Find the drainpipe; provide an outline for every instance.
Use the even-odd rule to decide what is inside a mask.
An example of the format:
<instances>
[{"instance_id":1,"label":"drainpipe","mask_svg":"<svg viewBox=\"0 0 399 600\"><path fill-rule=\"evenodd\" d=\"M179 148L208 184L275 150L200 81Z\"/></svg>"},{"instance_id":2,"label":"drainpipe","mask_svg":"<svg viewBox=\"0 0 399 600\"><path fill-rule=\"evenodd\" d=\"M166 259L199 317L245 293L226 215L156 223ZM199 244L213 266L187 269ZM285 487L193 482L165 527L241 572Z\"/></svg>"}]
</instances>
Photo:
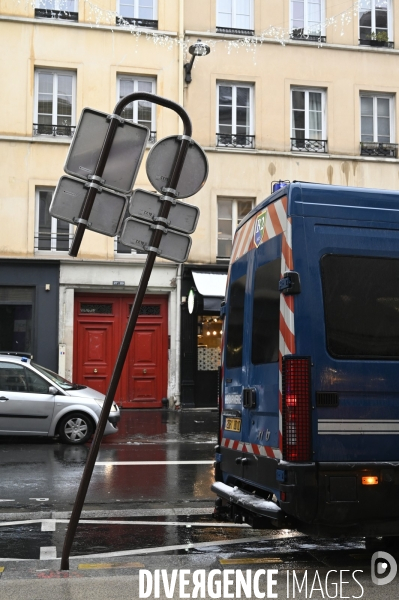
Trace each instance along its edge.
<instances>
[{"instance_id":1,"label":"drainpipe","mask_svg":"<svg viewBox=\"0 0 399 600\"><path fill-rule=\"evenodd\" d=\"M176 310L176 353L175 372L176 376L175 379L176 383L175 404L175 409L180 409L180 398L181 394L180 392L181 388L180 377L180 363L181 341L181 282L182 264L179 264L177 269L176 286L177 305Z\"/></svg>"},{"instance_id":2,"label":"drainpipe","mask_svg":"<svg viewBox=\"0 0 399 600\"><path fill-rule=\"evenodd\" d=\"M184 34L184 0L179 0L179 14L178 37L179 42L178 49L178 103L182 106L184 106L184 97L183 93L184 79L184 54L183 50ZM179 118L179 134L182 134L182 122Z\"/></svg>"}]
</instances>

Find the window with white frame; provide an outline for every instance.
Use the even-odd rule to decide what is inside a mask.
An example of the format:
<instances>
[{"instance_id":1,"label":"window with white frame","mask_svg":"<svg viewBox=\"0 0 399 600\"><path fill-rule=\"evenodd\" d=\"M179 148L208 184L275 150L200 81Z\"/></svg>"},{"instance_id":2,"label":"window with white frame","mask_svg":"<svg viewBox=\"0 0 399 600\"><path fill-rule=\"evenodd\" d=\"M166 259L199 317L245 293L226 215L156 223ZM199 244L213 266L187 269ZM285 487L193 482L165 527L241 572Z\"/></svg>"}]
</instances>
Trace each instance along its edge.
<instances>
[{"instance_id":1,"label":"window with white frame","mask_svg":"<svg viewBox=\"0 0 399 600\"><path fill-rule=\"evenodd\" d=\"M118 4L117 9L120 17L127 22L139 25L153 27L157 27L157 0L118 0Z\"/></svg>"},{"instance_id":2,"label":"window with white frame","mask_svg":"<svg viewBox=\"0 0 399 600\"><path fill-rule=\"evenodd\" d=\"M51 216L49 212L50 205L54 192L54 188L36 188L36 195L35 229L34 244L35 251L54 252L68 252L73 234L73 226L67 222L59 220Z\"/></svg>"},{"instance_id":3,"label":"window with white frame","mask_svg":"<svg viewBox=\"0 0 399 600\"><path fill-rule=\"evenodd\" d=\"M143 100L139 100L131 103L125 107L122 114L123 118L128 119L145 126L150 130L150 134L149 143L155 142L156 138L156 129L155 125L156 105ZM156 81L154 78L119 75L118 78L118 101L131 93L141 92L156 93Z\"/></svg>"},{"instance_id":4,"label":"window with white frame","mask_svg":"<svg viewBox=\"0 0 399 600\"><path fill-rule=\"evenodd\" d=\"M291 37L295 39L307 39L311 41L320 40L325 42L324 11L324 4L325 0L291 0L290 11L291 9Z\"/></svg>"},{"instance_id":5,"label":"window with white frame","mask_svg":"<svg viewBox=\"0 0 399 600\"><path fill-rule=\"evenodd\" d=\"M241 221L250 211L253 207L255 203L254 199L248 198L240 198L220 197L217 200L218 216L218 242L217 257L220 259L230 259L232 248L232 243L235 231Z\"/></svg>"},{"instance_id":6,"label":"window with white frame","mask_svg":"<svg viewBox=\"0 0 399 600\"><path fill-rule=\"evenodd\" d=\"M391 0L360 0L359 5L359 40L361 45L390 45L392 25L392 9Z\"/></svg>"},{"instance_id":7,"label":"window with white frame","mask_svg":"<svg viewBox=\"0 0 399 600\"><path fill-rule=\"evenodd\" d=\"M381 94L361 93L360 98L361 126L361 155L386 156L396 157L397 153L397 145L393 144L394 140L394 120L393 116L394 104L394 97L387 95Z\"/></svg>"},{"instance_id":8,"label":"window with white frame","mask_svg":"<svg viewBox=\"0 0 399 600\"><path fill-rule=\"evenodd\" d=\"M326 103L326 92L322 90L293 88L291 91L292 107L291 116L291 150L313 152L327 152L325 105Z\"/></svg>"},{"instance_id":9,"label":"window with white frame","mask_svg":"<svg viewBox=\"0 0 399 600\"><path fill-rule=\"evenodd\" d=\"M253 13L253 0L217 0L217 30L220 32L234 32L234 30L239 30L248 34L254 34Z\"/></svg>"},{"instance_id":10,"label":"window with white frame","mask_svg":"<svg viewBox=\"0 0 399 600\"><path fill-rule=\"evenodd\" d=\"M35 18L55 18L72 21L78 21L78 0L36 0L35 7Z\"/></svg>"},{"instance_id":11,"label":"window with white frame","mask_svg":"<svg viewBox=\"0 0 399 600\"><path fill-rule=\"evenodd\" d=\"M59 71L47 69L37 69L35 72L35 97L34 112L33 135L60 136L64 136L71 137L75 131L76 108L76 74L71 71Z\"/></svg>"},{"instance_id":12,"label":"window with white frame","mask_svg":"<svg viewBox=\"0 0 399 600\"><path fill-rule=\"evenodd\" d=\"M217 146L248 148L254 148L254 127L253 123L254 119L253 96L253 86L248 84L232 84L228 82L218 83L217 89L218 115L217 128Z\"/></svg>"}]
</instances>

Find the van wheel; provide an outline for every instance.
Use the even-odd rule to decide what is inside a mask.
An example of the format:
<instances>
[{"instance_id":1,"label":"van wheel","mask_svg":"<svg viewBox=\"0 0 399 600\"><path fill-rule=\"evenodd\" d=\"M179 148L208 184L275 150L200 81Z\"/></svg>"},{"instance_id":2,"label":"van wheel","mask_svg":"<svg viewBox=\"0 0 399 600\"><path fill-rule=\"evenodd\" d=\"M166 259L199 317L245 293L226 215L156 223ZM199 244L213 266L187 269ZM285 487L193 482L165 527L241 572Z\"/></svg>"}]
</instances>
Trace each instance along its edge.
<instances>
[{"instance_id":1,"label":"van wheel","mask_svg":"<svg viewBox=\"0 0 399 600\"><path fill-rule=\"evenodd\" d=\"M82 413L72 413L63 417L60 421L58 431L61 442L74 445L83 444L91 437L94 428L90 417Z\"/></svg>"}]
</instances>

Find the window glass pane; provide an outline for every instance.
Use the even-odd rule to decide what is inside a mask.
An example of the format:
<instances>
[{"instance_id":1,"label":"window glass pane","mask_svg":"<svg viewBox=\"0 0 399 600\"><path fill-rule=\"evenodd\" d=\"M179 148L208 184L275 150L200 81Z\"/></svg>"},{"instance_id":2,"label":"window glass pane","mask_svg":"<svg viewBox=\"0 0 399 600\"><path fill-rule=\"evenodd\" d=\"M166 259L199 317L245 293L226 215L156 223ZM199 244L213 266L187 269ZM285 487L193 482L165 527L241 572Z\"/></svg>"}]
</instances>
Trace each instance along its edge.
<instances>
[{"instance_id":1,"label":"window glass pane","mask_svg":"<svg viewBox=\"0 0 399 600\"><path fill-rule=\"evenodd\" d=\"M252 339L252 362L255 364L277 362L279 354L279 335L280 301L279 283L281 267L281 260L278 258L271 262L261 266L256 270L255 275L253 306Z\"/></svg>"},{"instance_id":2,"label":"window glass pane","mask_svg":"<svg viewBox=\"0 0 399 600\"><path fill-rule=\"evenodd\" d=\"M304 111L300 111L294 110L293 113L293 129L296 130L300 129L304 130L305 126L305 113Z\"/></svg>"},{"instance_id":3,"label":"window glass pane","mask_svg":"<svg viewBox=\"0 0 399 600\"><path fill-rule=\"evenodd\" d=\"M138 17L142 19L152 20L154 19L153 6L153 0L139 0L139 12Z\"/></svg>"},{"instance_id":4,"label":"window glass pane","mask_svg":"<svg viewBox=\"0 0 399 600\"><path fill-rule=\"evenodd\" d=\"M239 126L244 127L248 129L249 127L249 118L250 114L248 108L237 108L237 115L236 119L237 125L237 131L239 127Z\"/></svg>"},{"instance_id":5,"label":"window glass pane","mask_svg":"<svg viewBox=\"0 0 399 600\"><path fill-rule=\"evenodd\" d=\"M242 277L233 282L230 289L227 325L226 367L231 368L240 367L242 363L243 337L244 309L246 275L243 275Z\"/></svg>"},{"instance_id":6,"label":"window glass pane","mask_svg":"<svg viewBox=\"0 0 399 600\"><path fill-rule=\"evenodd\" d=\"M219 104L222 105L231 105L232 103L232 87L228 86L219 86Z\"/></svg>"},{"instance_id":7,"label":"window glass pane","mask_svg":"<svg viewBox=\"0 0 399 600\"><path fill-rule=\"evenodd\" d=\"M219 124L222 125L231 125L232 123L232 107L223 106L219 106Z\"/></svg>"},{"instance_id":8,"label":"window glass pane","mask_svg":"<svg viewBox=\"0 0 399 600\"><path fill-rule=\"evenodd\" d=\"M21 392L28 392L27 384L25 376L25 370L22 366L16 365L12 365L9 363L4 362L0 362L0 391Z\"/></svg>"},{"instance_id":9,"label":"window glass pane","mask_svg":"<svg viewBox=\"0 0 399 600\"><path fill-rule=\"evenodd\" d=\"M221 258L228 258L231 256L232 248L232 241L230 240L223 240L219 239L218 242L218 257Z\"/></svg>"},{"instance_id":10,"label":"window glass pane","mask_svg":"<svg viewBox=\"0 0 399 600\"><path fill-rule=\"evenodd\" d=\"M41 190L39 193L39 203L38 207L39 213L38 239L37 246L39 250L51 250L51 217L49 212L49 208L51 201L53 193L52 191Z\"/></svg>"},{"instance_id":11,"label":"window glass pane","mask_svg":"<svg viewBox=\"0 0 399 600\"><path fill-rule=\"evenodd\" d=\"M232 28L232 0L218 0L218 6L217 25L221 27Z\"/></svg>"},{"instance_id":12,"label":"window glass pane","mask_svg":"<svg viewBox=\"0 0 399 600\"><path fill-rule=\"evenodd\" d=\"M293 108L295 109L299 109L304 110L305 108L305 92L301 91L293 91L292 94L292 100Z\"/></svg>"},{"instance_id":13,"label":"window glass pane","mask_svg":"<svg viewBox=\"0 0 399 600\"><path fill-rule=\"evenodd\" d=\"M232 217L232 204L231 200L218 200L218 214L219 218L227 218L231 219Z\"/></svg>"},{"instance_id":14,"label":"window glass pane","mask_svg":"<svg viewBox=\"0 0 399 600\"><path fill-rule=\"evenodd\" d=\"M237 87L237 101L236 99L237 106L245 107L249 107L249 98L250 92L249 88L239 87Z\"/></svg>"},{"instance_id":15,"label":"window glass pane","mask_svg":"<svg viewBox=\"0 0 399 600\"><path fill-rule=\"evenodd\" d=\"M388 22L387 11L377 10L376 13L376 19L375 17L376 23L376 29L378 33L378 30L387 30Z\"/></svg>"},{"instance_id":16,"label":"window glass pane","mask_svg":"<svg viewBox=\"0 0 399 600\"><path fill-rule=\"evenodd\" d=\"M321 266L326 324L327 348L331 355L338 358L350 358L354 359L371 358L399 359L399 289L397 283L399 279L399 259L329 255L325 255L321 260Z\"/></svg>"},{"instance_id":17,"label":"window glass pane","mask_svg":"<svg viewBox=\"0 0 399 600\"><path fill-rule=\"evenodd\" d=\"M371 117L363 117L365 116L361 117L361 141L373 141L373 118Z\"/></svg>"},{"instance_id":18,"label":"window glass pane","mask_svg":"<svg viewBox=\"0 0 399 600\"><path fill-rule=\"evenodd\" d=\"M32 304L19 304L18 303L0 303L0 351L11 351L32 352Z\"/></svg>"},{"instance_id":19,"label":"window glass pane","mask_svg":"<svg viewBox=\"0 0 399 600\"><path fill-rule=\"evenodd\" d=\"M253 204L251 200L247 201L238 201L237 204L237 226L245 216L252 210L252 206Z\"/></svg>"},{"instance_id":20,"label":"window glass pane","mask_svg":"<svg viewBox=\"0 0 399 600\"><path fill-rule=\"evenodd\" d=\"M235 28L250 29L251 25L250 16L250 0L236 0L236 19Z\"/></svg>"},{"instance_id":21,"label":"window glass pane","mask_svg":"<svg viewBox=\"0 0 399 600\"><path fill-rule=\"evenodd\" d=\"M377 115L380 116L389 117L389 106L390 102L388 98L377 98Z\"/></svg>"},{"instance_id":22,"label":"window glass pane","mask_svg":"<svg viewBox=\"0 0 399 600\"><path fill-rule=\"evenodd\" d=\"M27 382L28 390L29 392L39 394L49 394L49 383L47 382L41 377L29 369L25 368L25 374Z\"/></svg>"},{"instance_id":23,"label":"window glass pane","mask_svg":"<svg viewBox=\"0 0 399 600\"><path fill-rule=\"evenodd\" d=\"M120 3L120 12L121 16L128 18L134 18L134 0L124 0L124 1Z\"/></svg>"},{"instance_id":24,"label":"window glass pane","mask_svg":"<svg viewBox=\"0 0 399 600\"><path fill-rule=\"evenodd\" d=\"M70 227L69 223L65 222L66 221L57 220L57 225L56 248L57 251L69 251L69 233Z\"/></svg>"},{"instance_id":25,"label":"window glass pane","mask_svg":"<svg viewBox=\"0 0 399 600\"><path fill-rule=\"evenodd\" d=\"M304 21L304 0L294 0L292 3L292 14L293 22L294 20L297 24L301 24L303 27Z\"/></svg>"},{"instance_id":26,"label":"window glass pane","mask_svg":"<svg viewBox=\"0 0 399 600\"><path fill-rule=\"evenodd\" d=\"M361 114L365 116L369 116L373 114L373 98L371 97L361 97Z\"/></svg>"}]
</instances>

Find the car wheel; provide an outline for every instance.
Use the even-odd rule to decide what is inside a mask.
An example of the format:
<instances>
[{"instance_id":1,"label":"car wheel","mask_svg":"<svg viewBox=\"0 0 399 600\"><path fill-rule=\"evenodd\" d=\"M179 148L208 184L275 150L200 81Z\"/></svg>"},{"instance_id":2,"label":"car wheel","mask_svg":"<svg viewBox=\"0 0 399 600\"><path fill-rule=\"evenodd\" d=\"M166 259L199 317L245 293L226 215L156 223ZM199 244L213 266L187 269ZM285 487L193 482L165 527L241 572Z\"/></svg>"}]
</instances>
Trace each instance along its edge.
<instances>
[{"instance_id":1,"label":"car wheel","mask_svg":"<svg viewBox=\"0 0 399 600\"><path fill-rule=\"evenodd\" d=\"M72 413L65 416L60 420L58 431L60 439L63 443L76 445L85 443L91 436L93 432L93 425L90 417L82 413Z\"/></svg>"}]
</instances>

